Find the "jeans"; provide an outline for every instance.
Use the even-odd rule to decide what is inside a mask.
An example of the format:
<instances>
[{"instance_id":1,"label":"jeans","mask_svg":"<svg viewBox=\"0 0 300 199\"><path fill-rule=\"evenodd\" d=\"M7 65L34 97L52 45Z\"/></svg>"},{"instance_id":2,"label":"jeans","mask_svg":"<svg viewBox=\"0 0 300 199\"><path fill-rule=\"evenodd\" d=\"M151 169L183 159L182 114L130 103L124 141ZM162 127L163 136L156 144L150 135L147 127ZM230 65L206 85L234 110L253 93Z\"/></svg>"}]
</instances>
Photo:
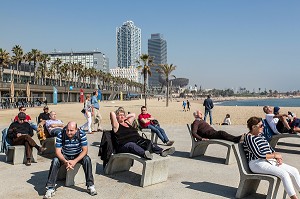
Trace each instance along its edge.
<instances>
[{"instance_id":1,"label":"jeans","mask_svg":"<svg viewBox=\"0 0 300 199\"><path fill-rule=\"evenodd\" d=\"M55 137L59 134L58 133L62 132L62 129L60 128L54 128L56 129L52 129L49 133L51 137Z\"/></svg>"},{"instance_id":2,"label":"jeans","mask_svg":"<svg viewBox=\"0 0 300 199\"><path fill-rule=\"evenodd\" d=\"M145 150L135 143L133 142L130 142L126 143L126 144L122 146L117 148L117 152L120 153L131 153L137 155L141 157L144 157L145 151ZM156 145L152 145L152 149L154 153L159 154L161 153L163 149L159 147Z\"/></svg>"},{"instance_id":3,"label":"jeans","mask_svg":"<svg viewBox=\"0 0 300 199\"><path fill-rule=\"evenodd\" d=\"M30 123L29 123L32 129L35 129L33 130L37 131L37 125L32 122Z\"/></svg>"},{"instance_id":4,"label":"jeans","mask_svg":"<svg viewBox=\"0 0 300 199\"><path fill-rule=\"evenodd\" d=\"M50 170L48 176L48 180L46 186L47 189L54 188L57 180L57 177L60 167L64 164L56 157L52 160ZM94 179L92 173L92 165L90 157L87 155L83 157L78 163L82 164L84 170L86 181L86 186L88 187L92 185L94 185ZM76 156L68 156L64 155L64 157L68 160L72 160L76 158Z\"/></svg>"},{"instance_id":5,"label":"jeans","mask_svg":"<svg viewBox=\"0 0 300 199\"><path fill-rule=\"evenodd\" d=\"M252 172L257 173L266 174L270 174L279 177L283 183L284 188L288 195L291 196L295 195L296 193L294 189L294 185L298 192L300 191L300 178L299 171L295 168L289 165L283 163L282 165L277 165L275 159L266 160L264 159L257 159L249 162L249 167Z\"/></svg>"},{"instance_id":6,"label":"jeans","mask_svg":"<svg viewBox=\"0 0 300 199\"><path fill-rule=\"evenodd\" d=\"M210 109L205 109L204 121L206 121L207 114L209 114L210 118L210 125L212 125L213 124L212 119L212 110Z\"/></svg>"},{"instance_id":7,"label":"jeans","mask_svg":"<svg viewBox=\"0 0 300 199\"><path fill-rule=\"evenodd\" d=\"M155 126L150 124L150 125L147 126L147 128L151 129L151 131L155 132L159 138L160 138L163 143L167 143L169 140L164 130L165 129L163 129L158 125Z\"/></svg>"}]
</instances>

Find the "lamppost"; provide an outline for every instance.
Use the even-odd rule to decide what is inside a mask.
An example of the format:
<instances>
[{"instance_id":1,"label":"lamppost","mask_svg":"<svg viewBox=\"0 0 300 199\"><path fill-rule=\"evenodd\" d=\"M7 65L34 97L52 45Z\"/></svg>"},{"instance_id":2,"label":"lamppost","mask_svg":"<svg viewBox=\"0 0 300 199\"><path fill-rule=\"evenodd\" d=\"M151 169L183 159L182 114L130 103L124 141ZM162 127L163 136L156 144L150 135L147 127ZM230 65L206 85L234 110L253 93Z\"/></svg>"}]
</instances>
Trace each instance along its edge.
<instances>
[{"instance_id":1,"label":"lamppost","mask_svg":"<svg viewBox=\"0 0 300 199\"><path fill-rule=\"evenodd\" d=\"M171 81L176 79L176 76L172 75L173 79L170 80L170 90L169 88L171 95L171 103L172 101L172 86L173 82L172 84L173 81Z\"/></svg>"}]
</instances>

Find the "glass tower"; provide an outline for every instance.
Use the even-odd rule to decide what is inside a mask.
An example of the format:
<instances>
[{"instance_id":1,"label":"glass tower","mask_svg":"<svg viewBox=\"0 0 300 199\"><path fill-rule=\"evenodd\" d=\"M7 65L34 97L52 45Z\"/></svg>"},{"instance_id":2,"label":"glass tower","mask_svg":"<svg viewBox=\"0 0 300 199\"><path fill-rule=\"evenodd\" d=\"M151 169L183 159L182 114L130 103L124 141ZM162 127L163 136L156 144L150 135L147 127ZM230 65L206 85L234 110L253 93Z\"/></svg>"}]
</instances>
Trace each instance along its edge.
<instances>
[{"instance_id":1,"label":"glass tower","mask_svg":"<svg viewBox=\"0 0 300 199\"><path fill-rule=\"evenodd\" d=\"M139 58L141 54L141 29L137 27L136 27L132 21L125 21L122 26L116 28L116 34L117 56L117 66L121 68L125 67L126 69L130 66L134 66L135 68L138 64L135 62L140 59Z\"/></svg>"},{"instance_id":2,"label":"glass tower","mask_svg":"<svg viewBox=\"0 0 300 199\"><path fill-rule=\"evenodd\" d=\"M148 54L152 57L154 58L153 63L154 64L151 68L151 70L152 76L149 76L149 86L153 87L157 87L160 86L159 80L160 76L160 75L156 70L158 69L158 65L161 64L167 64L167 44L166 40L163 39L163 35L159 33L155 33L157 34L151 34L151 37L152 38L148 39Z\"/></svg>"}]
</instances>

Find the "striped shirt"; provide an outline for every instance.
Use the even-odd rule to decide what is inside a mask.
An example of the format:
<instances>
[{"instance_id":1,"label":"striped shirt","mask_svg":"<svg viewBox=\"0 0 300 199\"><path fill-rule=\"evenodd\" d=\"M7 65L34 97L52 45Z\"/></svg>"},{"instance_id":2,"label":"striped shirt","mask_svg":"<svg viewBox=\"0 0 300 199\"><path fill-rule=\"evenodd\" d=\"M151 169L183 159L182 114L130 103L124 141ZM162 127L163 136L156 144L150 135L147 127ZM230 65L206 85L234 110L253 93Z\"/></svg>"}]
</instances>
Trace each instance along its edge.
<instances>
[{"instance_id":1,"label":"striped shirt","mask_svg":"<svg viewBox=\"0 0 300 199\"><path fill-rule=\"evenodd\" d=\"M262 136L256 136L252 135L249 133L248 132L245 136L243 144L243 146L247 160L249 161L259 159L259 158L266 159L266 154L270 154L274 152L274 150L269 144L266 139Z\"/></svg>"},{"instance_id":2,"label":"striped shirt","mask_svg":"<svg viewBox=\"0 0 300 199\"><path fill-rule=\"evenodd\" d=\"M66 135L64 136L65 138L64 146L63 147L62 136L63 138L62 134L67 132L64 132L66 131L59 132L56 138L56 148L62 148L62 154L66 155L67 156L75 156L79 155L82 151L82 147L86 146L88 145L87 140L87 138L85 132L79 130L80 140L77 136L77 132L72 139L68 139L70 138Z\"/></svg>"}]
</instances>

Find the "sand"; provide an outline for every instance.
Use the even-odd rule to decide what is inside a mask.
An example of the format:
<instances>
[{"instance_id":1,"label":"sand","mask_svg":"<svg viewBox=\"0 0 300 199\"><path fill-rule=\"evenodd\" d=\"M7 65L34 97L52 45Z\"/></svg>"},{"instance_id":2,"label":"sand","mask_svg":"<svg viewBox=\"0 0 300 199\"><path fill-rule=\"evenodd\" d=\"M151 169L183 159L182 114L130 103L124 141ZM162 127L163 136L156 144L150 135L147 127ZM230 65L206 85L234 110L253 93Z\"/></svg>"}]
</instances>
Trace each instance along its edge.
<instances>
[{"instance_id":1,"label":"sand","mask_svg":"<svg viewBox=\"0 0 300 199\"><path fill-rule=\"evenodd\" d=\"M162 124L171 125L180 125L190 123L193 121L193 111L200 109L203 113L204 109L202 105L203 99L197 100L191 100L191 111L184 112L182 106L182 99L174 99L170 102L168 107L166 107L166 102L163 100L158 101L157 99L147 99L148 112ZM220 124L228 112L231 116L232 125L246 125L246 122L249 117L254 116L265 117L261 106L254 107L240 106L220 106L216 105L213 110L213 124ZM120 106L124 107L126 111L135 112L137 117L140 112L140 107L144 104L144 100L132 100L130 101L110 101L100 102L100 112L103 118L102 124L106 128L110 128L109 112L114 111ZM57 112L57 117L66 123L71 120L78 122L79 125L85 123L85 119L83 115L80 111L84 105L80 103L64 103L66 104L49 105L49 109ZM5 110L0 110L1 126L6 126L10 124L11 119L17 115L19 109L3 109ZM26 113L30 115L34 122L41 111L42 112L43 107L27 107ZM296 107L283 107L279 110L283 113L287 113L288 110L300 116L300 108Z\"/></svg>"}]
</instances>

